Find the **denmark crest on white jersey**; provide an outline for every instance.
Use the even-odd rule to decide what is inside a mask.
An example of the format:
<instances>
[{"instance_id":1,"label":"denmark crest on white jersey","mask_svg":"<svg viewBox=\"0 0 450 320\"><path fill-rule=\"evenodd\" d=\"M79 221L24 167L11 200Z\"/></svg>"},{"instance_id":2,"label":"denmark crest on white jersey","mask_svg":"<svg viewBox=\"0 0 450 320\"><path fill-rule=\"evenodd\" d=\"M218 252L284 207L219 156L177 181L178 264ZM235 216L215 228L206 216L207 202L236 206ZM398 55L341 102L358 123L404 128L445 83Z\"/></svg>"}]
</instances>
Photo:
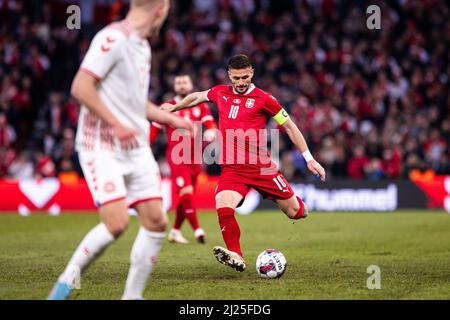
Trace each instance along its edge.
<instances>
[{"instance_id":1,"label":"denmark crest on white jersey","mask_svg":"<svg viewBox=\"0 0 450 320\"><path fill-rule=\"evenodd\" d=\"M255 100L256 99L248 98L245 104L246 109L247 108L252 108L254 106Z\"/></svg>"}]
</instances>

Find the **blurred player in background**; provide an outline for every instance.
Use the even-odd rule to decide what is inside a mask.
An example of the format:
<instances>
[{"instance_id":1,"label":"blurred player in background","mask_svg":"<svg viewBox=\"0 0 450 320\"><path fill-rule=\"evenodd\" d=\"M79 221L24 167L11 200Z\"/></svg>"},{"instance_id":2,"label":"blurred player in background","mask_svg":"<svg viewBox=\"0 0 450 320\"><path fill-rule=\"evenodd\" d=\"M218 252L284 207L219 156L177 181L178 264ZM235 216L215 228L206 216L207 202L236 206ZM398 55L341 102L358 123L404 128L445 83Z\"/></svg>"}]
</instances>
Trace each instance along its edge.
<instances>
[{"instance_id":1,"label":"blurred player in background","mask_svg":"<svg viewBox=\"0 0 450 320\"><path fill-rule=\"evenodd\" d=\"M141 299L146 283L155 263L164 238L167 218L162 209L160 177L159 170L148 143L149 125L147 118L179 128L192 129L192 125L184 119L167 113L148 101L151 53L147 37L157 35L168 13L169 7L169 0L132 0L130 9L125 20L107 26L95 36L76 76L72 84L72 95L79 100L82 106L79 119L76 146L79 153L80 163L91 193L99 211L101 222L88 233L81 242L49 295L48 300L67 299L77 278L99 255L125 231L129 223L128 207L136 208L141 226L131 251L131 263L124 293L121 299Z\"/></svg>"},{"instance_id":2,"label":"blurred player in background","mask_svg":"<svg viewBox=\"0 0 450 320\"><path fill-rule=\"evenodd\" d=\"M246 132L257 132L265 129L267 118L272 117L286 132L293 143L302 153L307 163L308 169L323 181L325 180L325 170L313 157L301 132L282 107L273 96L256 87L252 82L254 71L249 58L245 55L236 55L229 60L228 73L232 86L218 85L206 91L191 93L175 105L165 103L162 108L169 111L175 111L195 106L206 101L212 101L217 105L219 113L219 126L222 137L221 162L222 172L216 190L216 207L220 226L227 249L218 246L213 249L214 254L218 261L231 267L240 272L244 271L246 267L240 244L240 229L234 214L236 209L243 201L250 188L254 188L265 198L273 200L290 219L298 219L305 218L308 214L307 208L303 201L296 195L265 149L265 142L258 140L252 140L250 136L246 138ZM256 162L249 160L262 150L269 161L258 156ZM245 140L245 148L239 148L239 144L234 143L235 138ZM239 163L238 159L244 159L243 163Z\"/></svg>"},{"instance_id":3,"label":"blurred player in background","mask_svg":"<svg viewBox=\"0 0 450 320\"><path fill-rule=\"evenodd\" d=\"M183 236L181 232L181 226L186 218L194 231L194 235L197 241L201 243L205 243L206 234L199 224L197 213L194 203L195 189L197 178L201 171L201 164L194 161L195 140L194 135L190 141L191 151L190 163L176 163L172 156L172 152L175 146L179 143L177 139L171 137L175 129L169 126L164 126L166 130L167 139L166 158L170 166L172 185L179 196L179 201L176 210L176 218L173 226L168 236L170 242L185 244L189 242ZM196 124L202 124L206 129L202 138L207 142L211 142L215 136L216 124L212 116L206 103L202 103L193 108L173 112L177 115ZM193 88L192 80L190 76L185 74L179 74L174 79L174 91L176 95L169 103L174 105L179 102L192 92ZM153 142L156 138L163 126L157 122L153 122L150 133L150 141ZM197 135L202 132L201 128L194 127Z\"/></svg>"}]
</instances>

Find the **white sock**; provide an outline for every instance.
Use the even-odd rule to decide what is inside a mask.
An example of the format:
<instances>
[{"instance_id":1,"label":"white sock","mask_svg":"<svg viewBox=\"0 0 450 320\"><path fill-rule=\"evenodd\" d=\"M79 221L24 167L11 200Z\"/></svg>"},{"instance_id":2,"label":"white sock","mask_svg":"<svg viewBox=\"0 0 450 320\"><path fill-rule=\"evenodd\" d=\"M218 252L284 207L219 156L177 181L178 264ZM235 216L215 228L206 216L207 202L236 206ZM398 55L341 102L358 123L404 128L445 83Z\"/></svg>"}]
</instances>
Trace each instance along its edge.
<instances>
[{"instance_id":1,"label":"white sock","mask_svg":"<svg viewBox=\"0 0 450 320\"><path fill-rule=\"evenodd\" d=\"M110 233L105 224L101 223L95 227L86 235L77 248L74 253L65 270L58 279L59 282L63 282L73 287L78 287L81 274L91 262L97 258L103 251L110 244L115 240L114 236Z\"/></svg>"},{"instance_id":2,"label":"white sock","mask_svg":"<svg viewBox=\"0 0 450 320\"><path fill-rule=\"evenodd\" d=\"M138 234L132 248L131 255L131 263L127 279L124 293L122 297L123 300L142 299L142 295L149 277L156 262L157 256L162 246L165 236L165 232L152 232L140 227Z\"/></svg>"}]
</instances>

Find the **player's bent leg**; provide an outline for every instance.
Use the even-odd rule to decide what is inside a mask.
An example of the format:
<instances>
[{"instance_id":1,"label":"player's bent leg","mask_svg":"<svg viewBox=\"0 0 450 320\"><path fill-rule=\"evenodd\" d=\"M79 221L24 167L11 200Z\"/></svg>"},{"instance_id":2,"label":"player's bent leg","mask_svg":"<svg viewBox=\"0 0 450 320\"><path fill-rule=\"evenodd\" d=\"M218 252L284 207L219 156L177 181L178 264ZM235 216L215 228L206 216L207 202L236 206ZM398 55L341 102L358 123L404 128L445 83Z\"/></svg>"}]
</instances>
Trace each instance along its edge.
<instances>
[{"instance_id":1,"label":"player's bent leg","mask_svg":"<svg viewBox=\"0 0 450 320\"><path fill-rule=\"evenodd\" d=\"M165 232L168 223L168 219L166 214L163 210L162 205L162 199L153 199L138 203L135 207L138 213L138 218L140 223L145 229L156 232Z\"/></svg>"},{"instance_id":2,"label":"player's bent leg","mask_svg":"<svg viewBox=\"0 0 450 320\"><path fill-rule=\"evenodd\" d=\"M219 223L224 241L228 249L218 246L214 247L213 252L217 260L221 263L227 265L240 272L244 271L246 267L242 252L240 245L240 229L235 216L235 209L244 197L239 192L231 190L224 190L216 194L216 206L218 215Z\"/></svg>"},{"instance_id":3,"label":"player's bent leg","mask_svg":"<svg viewBox=\"0 0 450 320\"><path fill-rule=\"evenodd\" d=\"M298 196L294 195L291 198L287 199L278 199L274 200L282 211L291 219L296 220L304 218L305 218L309 215L308 209L306 205Z\"/></svg>"},{"instance_id":4,"label":"player's bent leg","mask_svg":"<svg viewBox=\"0 0 450 320\"><path fill-rule=\"evenodd\" d=\"M183 188L178 192L180 198L177 206L175 212L176 215L172 229L168 234L168 238L169 242L176 243L185 244L189 243L183 236L181 232L181 228L183 223L186 218L184 210L183 201L181 201L181 197L186 193L193 193L193 189L192 185L187 187Z\"/></svg>"},{"instance_id":5,"label":"player's bent leg","mask_svg":"<svg viewBox=\"0 0 450 320\"><path fill-rule=\"evenodd\" d=\"M179 190L180 202L181 203L184 216L189 222L191 226L194 231L194 235L197 241L198 242L204 244L205 242L206 234L199 224L197 212L196 208L193 204L194 192L194 186L190 185L183 188Z\"/></svg>"},{"instance_id":6,"label":"player's bent leg","mask_svg":"<svg viewBox=\"0 0 450 320\"><path fill-rule=\"evenodd\" d=\"M125 199L109 202L107 204L103 204L99 209L99 213L102 221L106 226L110 233L116 238L117 238L125 232L129 224L129 220L128 207Z\"/></svg>"},{"instance_id":7,"label":"player's bent leg","mask_svg":"<svg viewBox=\"0 0 450 320\"><path fill-rule=\"evenodd\" d=\"M168 235L168 238L169 242L176 243L186 244L189 242L182 236L181 231L181 227L185 219L182 203L179 201L177 206L175 210L175 218L173 226L171 230Z\"/></svg>"},{"instance_id":8,"label":"player's bent leg","mask_svg":"<svg viewBox=\"0 0 450 320\"><path fill-rule=\"evenodd\" d=\"M216 205L216 209L223 208L233 208L233 211L241 201L243 197L239 192L231 190L224 190L216 194L215 199Z\"/></svg>"},{"instance_id":9,"label":"player's bent leg","mask_svg":"<svg viewBox=\"0 0 450 320\"><path fill-rule=\"evenodd\" d=\"M50 300L64 300L68 298L72 290L76 285L82 274L87 268L117 237L121 235L128 225L128 215L126 201L122 199L116 201L110 202L101 207L99 210L102 222L95 227L86 235L77 248L64 271L59 277L48 298Z\"/></svg>"},{"instance_id":10,"label":"player's bent leg","mask_svg":"<svg viewBox=\"0 0 450 320\"><path fill-rule=\"evenodd\" d=\"M158 199L156 200L147 200L136 205L136 208L141 226L132 248L130 259L130 267L127 279L124 293L121 299L128 300L134 300L143 299L142 295L150 275L156 263L158 255L162 246L165 235L165 230L168 223L167 217L162 208L162 201Z\"/></svg>"}]
</instances>

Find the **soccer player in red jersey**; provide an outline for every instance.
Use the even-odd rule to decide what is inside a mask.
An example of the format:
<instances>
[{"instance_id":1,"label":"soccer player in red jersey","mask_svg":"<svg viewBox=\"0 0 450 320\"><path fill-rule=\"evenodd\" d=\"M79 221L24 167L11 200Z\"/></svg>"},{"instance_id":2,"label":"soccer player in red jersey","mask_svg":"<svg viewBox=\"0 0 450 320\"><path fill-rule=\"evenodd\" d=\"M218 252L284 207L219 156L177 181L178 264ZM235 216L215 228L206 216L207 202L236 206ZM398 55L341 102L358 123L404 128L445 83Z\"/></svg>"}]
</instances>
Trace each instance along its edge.
<instances>
[{"instance_id":1,"label":"soccer player in red jersey","mask_svg":"<svg viewBox=\"0 0 450 320\"><path fill-rule=\"evenodd\" d=\"M191 93L175 105L165 104L161 107L168 111L175 111L195 106L206 101L212 101L217 105L219 113L219 127L222 139L221 156L221 165L222 171L218 184L215 197L219 223L227 249L219 246L213 249L214 254L219 262L228 265L237 271L243 272L246 267L240 244L240 229L234 215L235 209L241 204L250 188L254 188L265 198L273 200L290 219L298 219L305 218L308 214L308 210L305 204L299 197L295 195L291 187L272 161L264 147L263 137L251 133L264 131L268 117L272 117L286 132L293 143L302 153L307 163L308 169L323 181L325 180L325 170L313 157L301 132L282 107L273 96L256 87L252 82L254 71L249 58L245 55L236 55L229 60L228 73L232 86L218 85L206 91ZM235 138L242 141L241 146L234 144ZM255 155L259 150L259 156L255 159ZM267 162L264 155L269 157Z\"/></svg>"},{"instance_id":2,"label":"soccer player in red jersey","mask_svg":"<svg viewBox=\"0 0 450 320\"><path fill-rule=\"evenodd\" d=\"M172 183L179 197L179 201L176 210L176 218L173 227L168 236L168 240L171 242L184 244L189 242L183 236L181 232L182 224L186 218L194 231L194 236L199 243L205 243L206 234L199 224L197 213L193 201L195 194L195 187L198 176L201 171L201 163L194 161L194 152L195 146L194 135L189 143L191 151L191 155L189 163L182 163L175 161L172 155L175 147L179 142L178 138L173 135L175 128L168 126L163 126L166 130L167 138L166 158L170 166ZM173 112L177 115L196 124L200 124L204 126L206 130L203 139L209 142L213 140L215 136L216 123L210 112L206 103L202 103L193 108ZM193 84L189 75L185 74L179 74L174 79L174 89L176 96L168 103L174 105L186 97L193 89ZM161 124L153 121L150 133L150 142L154 141L163 127ZM202 131L196 130L197 134Z\"/></svg>"}]
</instances>

